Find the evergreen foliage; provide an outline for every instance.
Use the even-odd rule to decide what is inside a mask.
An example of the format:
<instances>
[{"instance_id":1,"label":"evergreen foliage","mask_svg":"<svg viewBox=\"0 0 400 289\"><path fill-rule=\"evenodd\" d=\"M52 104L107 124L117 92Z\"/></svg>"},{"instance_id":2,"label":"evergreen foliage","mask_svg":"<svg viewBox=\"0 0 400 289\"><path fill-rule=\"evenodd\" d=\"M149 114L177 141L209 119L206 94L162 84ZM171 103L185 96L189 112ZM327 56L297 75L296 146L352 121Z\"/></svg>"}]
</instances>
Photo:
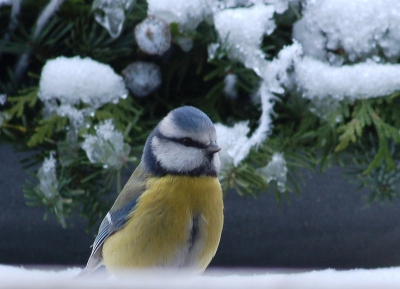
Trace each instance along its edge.
<instances>
[{"instance_id":1,"label":"evergreen foliage","mask_svg":"<svg viewBox=\"0 0 400 289\"><path fill-rule=\"evenodd\" d=\"M109 118L114 120L115 129L123 133L124 141L131 146L130 157L123 162L137 164L147 135L162 117L172 109L184 105L193 105L204 111L213 121L231 125L243 120L249 121L250 134L256 129L261 113L257 101L251 100L260 82L259 76L239 61L228 57L228 47L221 45L215 53L216 57L209 61L207 45L217 41L217 33L212 25L204 21L188 35L193 42L193 48L185 53L179 46L176 40L183 36L177 25L171 23L172 47L162 55L149 55L140 51L134 37L135 26L147 17L147 1L137 0L134 10L127 14L121 35L114 39L95 20L91 9L92 1L86 0L66 1L39 32L35 23L48 1L25 0L22 5L14 28L10 29L11 15L11 6L0 7L0 93L7 95L7 101L0 108L0 137L2 142L8 142L23 149L35 150L36 156L26 164L36 169L52 151L56 152L57 195L49 199L34 183L25 184L24 191L28 205L42 205L55 215L63 226L68 226L67 217L74 210L89 220L89 228L103 217L121 187L120 178L121 168L115 169L90 162L84 150L76 142L74 147L67 139L72 125L68 117L55 114L48 116L43 115L44 104L38 98L40 72L46 61L61 56L73 57L77 55L108 64L119 74L130 63L138 60L155 62L161 69L162 83L160 88L147 97L140 98L130 95L116 103L109 103L102 106L86 119L86 124L77 131L77 139L81 142L86 134L95 134L95 127ZM221 172L221 181L225 192L232 188L242 195L256 195L272 188L278 201L287 197L290 192L300 191L297 168L324 169L333 165L343 165L352 180L358 179L359 186L371 188L370 200L391 200L399 196L400 145L400 93L395 93L384 97L342 102L334 113L320 117L312 112L312 102L301 97L296 90L288 88L284 94L275 96L272 133L261 145L253 148L247 158L237 166L230 165ZM292 5L283 15L274 15L277 26L273 34L264 36L261 47L268 60L273 59L284 46L292 44L291 33L293 23L301 17L301 10ZM283 194L277 189L275 181L270 181L259 171L271 161L274 152L283 152L288 170L286 190ZM229 74L237 75L237 98L230 98L224 94L224 78ZM87 105L79 104L78 109L86 109Z\"/></svg>"}]
</instances>

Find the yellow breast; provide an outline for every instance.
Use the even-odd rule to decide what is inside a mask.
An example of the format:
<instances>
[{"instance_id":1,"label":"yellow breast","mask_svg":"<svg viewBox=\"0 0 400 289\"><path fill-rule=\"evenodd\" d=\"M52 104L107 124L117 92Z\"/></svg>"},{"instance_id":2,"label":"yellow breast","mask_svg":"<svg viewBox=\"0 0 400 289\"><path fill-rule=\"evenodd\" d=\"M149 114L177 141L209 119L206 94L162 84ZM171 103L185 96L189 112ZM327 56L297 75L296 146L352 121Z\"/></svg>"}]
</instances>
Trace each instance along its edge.
<instances>
[{"instance_id":1,"label":"yellow breast","mask_svg":"<svg viewBox=\"0 0 400 289\"><path fill-rule=\"evenodd\" d=\"M147 183L147 190L139 197L137 205L124 227L109 237L103 245L103 262L110 271L123 267L135 267L139 268L156 267L189 267L202 272L207 266L215 254L219 243L223 224L223 206L221 186L217 178L201 176L202 177L168 176L160 178L150 178ZM194 217L199 219L198 238L195 248L189 247L190 235L192 223Z\"/></svg>"}]
</instances>

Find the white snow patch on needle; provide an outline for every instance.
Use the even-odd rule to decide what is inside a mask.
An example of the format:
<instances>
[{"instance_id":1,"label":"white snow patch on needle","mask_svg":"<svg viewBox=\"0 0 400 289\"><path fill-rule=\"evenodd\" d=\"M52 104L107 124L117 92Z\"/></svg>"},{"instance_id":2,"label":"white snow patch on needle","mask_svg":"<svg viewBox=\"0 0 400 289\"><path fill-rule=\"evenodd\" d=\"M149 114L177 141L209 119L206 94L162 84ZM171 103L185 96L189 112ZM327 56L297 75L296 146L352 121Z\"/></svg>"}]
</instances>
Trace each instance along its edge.
<instances>
[{"instance_id":1,"label":"white snow patch on needle","mask_svg":"<svg viewBox=\"0 0 400 289\"><path fill-rule=\"evenodd\" d=\"M93 163L97 163L102 164L104 168L109 168L120 169L126 162L130 152L130 146L126 143L124 143L122 132L116 130L112 119L108 119L95 127L96 135L87 134L83 135L85 139L81 146L86 152L88 159Z\"/></svg>"},{"instance_id":2,"label":"white snow patch on needle","mask_svg":"<svg viewBox=\"0 0 400 289\"><path fill-rule=\"evenodd\" d=\"M244 143L248 142L247 134L248 134L250 130L248 126L248 121L236 123L233 127L229 127L219 123L215 123L215 128L217 133L218 139L218 143L222 148L219 154L220 156L222 169L223 169L232 164L237 162L237 154L240 149Z\"/></svg>"},{"instance_id":3,"label":"white snow patch on needle","mask_svg":"<svg viewBox=\"0 0 400 289\"><path fill-rule=\"evenodd\" d=\"M275 11L273 6L271 5L258 4L251 7L247 7L222 10L214 14L214 23L220 39L221 43L228 43L227 47L231 58L238 58L249 68L254 69L258 75L261 68L265 63L264 54L260 48L261 41L264 34L271 34L276 27L273 17Z\"/></svg>"},{"instance_id":4,"label":"white snow patch on needle","mask_svg":"<svg viewBox=\"0 0 400 289\"><path fill-rule=\"evenodd\" d=\"M286 189L285 187L287 176L288 168L287 170L286 162L284 158L282 153L274 153L272 157L272 160L264 167L260 169L260 171L266 178L268 182L274 180L276 181L278 190L283 193Z\"/></svg>"},{"instance_id":5,"label":"white snow patch on needle","mask_svg":"<svg viewBox=\"0 0 400 289\"><path fill-rule=\"evenodd\" d=\"M318 1L308 1L305 7L302 18L293 26L293 37L302 45L304 54L303 58L296 62L293 77L297 87L304 97L311 99L314 112L321 116L332 113L341 101L353 101L359 99L383 97L400 90L400 64L396 63L400 56L400 32L398 28L400 24L400 2L396 0L322 0Z\"/></svg>"},{"instance_id":6,"label":"white snow patch on needle","mask_svg":"<svg viewBox=\"0 0 400 289\"><path fill-rule=\"evenodd\" d=\"M117 103L120 98L125 98L128 92L125 87L122 77L116 74L112 68L108 65L95 61L90 58L81 58L78 56L70 58L62 57L47 61L42 70L39 87L39 98L44 101L55 99L59 100L63 104L75 105L81 102L96 108L110 102Z\"/></svg>"},{"instance_id":7,"label":"white snow patch on needle","mask_svg":"<svg viewBox=\"0 0 400 289\"><path fill-rule=\"evenodd\" d=\"M181 29L186 30L194 30L198 25L205 17L211 13L210 2L203 0L176 0L172 1L158 0L148 0L148 15L153 15L165 21L169 24L173 22L178 23Z\"/></svg>"},{"instance_id":8,"label":"white snow patch on needle","mask_svg":"<svg viewBox=\"0 0 400 289\"><path fill-rule=\"evenodd\" d=\"M319 0L317 1L306 1L306 4L302 19L295 24L293 30L293 35L303 46L305 55L311 56L317 59L328 61L332 64L340 65L345 61L355 62L364 61L372 57L379 60L381 56L394 63L400 56L400 48L399 44L400 38L400 1L396 0Z\"/></svg>"},{"instance_id":9,"label":"white snow patch on needle","mask_svg":"<svg viewBox=\"0 0 400 289\"><path fill-rule=\"evenodd\" d=\"M352 65L345 65L336 67L309 57L304 57L302 60L297 62L295 66L295 75L296 81L299 87L303 92L303 96L316 101L324 98L331 97L340 101L346 99L354 100L359 99L379 97L388 95L400 89L400 64L379 64L371 61Z\"/></svg>"},{"instance_id":10,"label":"white snow patch on needle","mask_svg":"<svg viewBox=\"0 0 400 289\"><path fill-rule=\"evenodd\" d=\"M227 9L223 10L215 14L214 17L215 26L222 41L227 40L229 43L238 45L239 44L243 46L251 46L254 48L258 48L261 42L263 35L272 33L276 26L273 17L275 11L273 6L260 4L250 7Z\"/></svg>"}]
</instances>

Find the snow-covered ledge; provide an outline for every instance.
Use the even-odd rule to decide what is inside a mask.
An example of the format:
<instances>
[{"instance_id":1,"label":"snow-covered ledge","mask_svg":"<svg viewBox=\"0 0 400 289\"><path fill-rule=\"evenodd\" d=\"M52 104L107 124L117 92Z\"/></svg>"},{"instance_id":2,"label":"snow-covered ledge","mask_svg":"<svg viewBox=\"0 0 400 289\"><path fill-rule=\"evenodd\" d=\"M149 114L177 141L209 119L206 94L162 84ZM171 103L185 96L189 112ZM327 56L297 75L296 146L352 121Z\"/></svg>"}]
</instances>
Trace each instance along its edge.
<instances>
[{"instance_id":1,"label":"snow-covered ledge","mask_svg":"<svg viewBox=\"0 0 400 289\"><path fill-rule=\"evenodd\" d=\"M361 269L342 271L331 270L292 272L264 270L253 271L225 270L220 271L212 270L207 270L205 274L198 276L192 276L188 274L174 274L170 272L131 272L127 275L122 277L108 277L74 278L82 270L78 268L71 268L59 270L43 269L27 269L20 267L16 267L0 265L0 288L55 288L59 289L68 288L94 288L98 289L105 288L163 288L167 289L192 288L227 288L231 289L238 288L297 288L317 289L339 288L354 289L399 288L400 284L400 267L365 270Z\"/></svg>"}]
</instances>

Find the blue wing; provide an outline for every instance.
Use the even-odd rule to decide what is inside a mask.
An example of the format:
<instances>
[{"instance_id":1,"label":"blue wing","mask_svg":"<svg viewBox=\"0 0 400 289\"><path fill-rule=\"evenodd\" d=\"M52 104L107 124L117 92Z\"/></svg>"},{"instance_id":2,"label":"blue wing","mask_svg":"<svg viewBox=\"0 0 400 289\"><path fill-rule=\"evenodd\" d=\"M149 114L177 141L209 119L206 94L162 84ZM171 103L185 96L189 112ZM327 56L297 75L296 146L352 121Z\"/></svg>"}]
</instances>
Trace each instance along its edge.
<instances>
[{"instance_id":1,"label":"blue wing","mask_svg":"<svg viewBox=\"0 0 400 289\"><path fill-rule=\"evenodd\" d=\"M127 220L127 217L132 210L135 206L137 202L137 198L134 198L124 206L118 210L114 212L108 212L106 216L103 220L99 228L98 234L93 244L92 248L92 252L87 263L86 270L91 271L96 270L101 264L102 255L101 251L104 241L111 235L123 227Z\"/></svg>"},{"instance_id":2,"label":"blue wing","mask_svg":"<svg viewBox=\"0 0 400 289\"><path fill-rule=\"evenodd\" d=\"M106 239L111 235L123 227L127 220L127 218L134 208L140 195L146 190L146 182L149 176L142 169L140 164L139 164L117 199L110 211L107 214L100 225L97 237L96 237L92 247L92 251L86 266L85 271L86 273L90 273L94 271L102 265L102 247Z\"/></svg>"}]
</instances>

